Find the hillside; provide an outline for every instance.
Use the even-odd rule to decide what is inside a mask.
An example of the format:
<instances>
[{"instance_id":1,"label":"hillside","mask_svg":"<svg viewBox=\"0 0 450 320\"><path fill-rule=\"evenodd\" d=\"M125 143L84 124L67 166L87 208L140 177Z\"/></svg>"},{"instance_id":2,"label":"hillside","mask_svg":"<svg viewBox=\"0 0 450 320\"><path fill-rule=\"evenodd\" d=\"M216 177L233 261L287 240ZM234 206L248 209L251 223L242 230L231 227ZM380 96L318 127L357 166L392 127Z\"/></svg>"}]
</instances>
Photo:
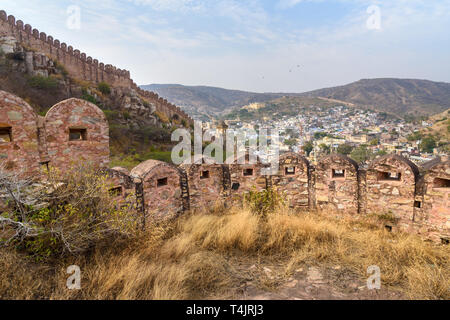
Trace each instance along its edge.
<instances>
[{"instance_id":1,"label":"hillside","mask_svg":"<svg viewBox=\"0 0 450 320\"><path fill-rule=\"evenodd\" d=\"M103 110L109 121L112 159L126 154L146 154L157 151L165 151L171 148L170 134L173 129L184 126L188 128L193 121L182 110L151 92L142 90L134 83L129 72L101 62L65 43L32 27L0 10L0 89L19 96L32 106L38 114L43 115L56 103L69 98L83 99L95 104Z\"/></svg>"},{"instance_id":2,"label":"hillside","mask_svg":"<svg viewBox=\"0 0 450 320\"><path fill-rule=\"evenodd\" d=\"M347 85L336 87L317 90L301 94L301 96L316 97L321 97L343 101L354 104L361 107L369 107L377 110L404 116L411 116L415 117L425 115L431 115L442 112L450 107L450 83L434 82L425 80L405 79L365 79Z\"/></svg>"},{"instance_id":3,"label":"hillside","mask_svg":"<svg viewBox=\"0 0 450 320\"><path fill-rule=\"evenodd\" d=\"M282 94L270 93L257 93L234 90L230 90L221 88L204 86L185 86L177 84L153 84L140 86L142 89L155 92L166 99L170 102L180 106L185 111L190 115L200 119L206 119L210 117L215 117L229 112L233 109L257 102L266 102L283 96Z\"/></svg>"},{"instance_id":4,"label":"hillside","mask_svg":"<svg viewBox=\"0 0 450 320\"><path fill-rule=\"evenodd\" d=\"M171 102L179 105L192 116L206 115L216 117L222 116L240 108L256 102L272 104L278 104L277 99L284 97L319 98L327 103L338 104L344 104L360 108L368 108L408 118L426 116L442 112L450 107L450 83L410 79L366 79L342 86L317 90L304 93L258 93L224 89L212 87L196 86L192 87L175 84L167 85L152 85L142 86L143 89L154 91Z\"/></svg>"}]
</instances>

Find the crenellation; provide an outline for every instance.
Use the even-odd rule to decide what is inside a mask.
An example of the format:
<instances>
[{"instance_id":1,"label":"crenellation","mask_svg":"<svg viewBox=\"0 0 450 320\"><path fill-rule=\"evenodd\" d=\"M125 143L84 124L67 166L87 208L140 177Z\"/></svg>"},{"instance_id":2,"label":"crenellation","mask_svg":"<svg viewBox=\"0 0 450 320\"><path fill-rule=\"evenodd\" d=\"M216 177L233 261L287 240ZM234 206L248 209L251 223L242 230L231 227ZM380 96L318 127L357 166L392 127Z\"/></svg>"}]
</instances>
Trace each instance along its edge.
<instances>
[{"instance_id":1,"label":"crenellation","mask_svg":"<svg viewBox=\"0 0 450 320\"><path fill-rule=\"evenodd\" d=\"M219 201L237 201L246 193L253 190L259 191L273 187L286 196L290 207L297 209L311 209L318 208L334 214L344 214L359 215L374 214L383 218L393 216L387 223L392 230L400 229L416 233L433 240L450 239L450 163L448 159L438 158L422 166L421 170L408 160L397 155L389 155L378 158L370 163L367 169L360 169L356 162L345 156L333 154L323 158L314 167L303 156L293 153L281 154L278 174L267 176L261 169L268 167L258 160L255 164L250 164L248 155L230 164L217 165L205 157L193 164L184 164L179 167L155 160L149 160L138 165L129 174L124 168L114 168L109 171L113 190L122 204L129 204L128 196L135 191L137 196L133 200L138 214L142 213L146 220L175 216L187 210L208 207ZM68 99L53 106L44 117L39 117L25 101L7 92L0 91L0 159L7 170L20 172L23 176L38 179L46 178L40 170L43 163L51 170L65 171L76 163L91 163L101 169L109 170L109 126L103 111L87 101L76 99Z\"/></svg>"}]
</instances>

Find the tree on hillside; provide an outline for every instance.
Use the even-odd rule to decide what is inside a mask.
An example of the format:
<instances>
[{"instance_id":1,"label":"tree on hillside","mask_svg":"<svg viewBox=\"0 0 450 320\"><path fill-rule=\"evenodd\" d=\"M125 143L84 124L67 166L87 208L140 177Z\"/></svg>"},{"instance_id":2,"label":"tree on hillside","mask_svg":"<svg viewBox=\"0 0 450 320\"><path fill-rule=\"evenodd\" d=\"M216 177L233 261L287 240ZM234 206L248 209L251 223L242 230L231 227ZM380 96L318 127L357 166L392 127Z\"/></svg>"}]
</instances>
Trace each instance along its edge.
<instances>
[{"instance_id":1,"label":"tree on hillside","mask_svg":"<svg viewBox=\"0 0 450 320\"><path fill-rule=\"evenodd\" d=\"M359 163L362 163L367 161L371 159L373 155L371 151L368 149L366 145L360 145L351 152L350 156L351 158Z\"/></svg>"},{"instance_id":2,"label":"tree on hillside","mask_svg":"<svg viewBox=\"0 0 450 320\"><path fill-rule=\"evenodd\" d=\"M419 147L422 152L431 153L432 153L434 148L436 148L436 141L433 136L428 136L424 138L423 138L421 143L420 143Z\"/></svg>"},{"instance_id":3,"label":"tree on hillside","mask_svg":"<svg viewBox=\"0 0 450 320\"><path fill-rule=\"evenodd\" d=\"M339 145L337 149L337 153L345 155L349 155L352 152L353 148L351 145L345 144L341 144L343 145Z\"/></svg>"},{"instance_id":4,"label":"tree on hillside","mask_svg":"<svg viewBox=\"0 0 450 320\"><path fill-rule=\"evenodd\" d=\"M309 141L307 142L303 145L302 150L307 154L305 155L309 156L313 149L314 148L312 143L313 142Z\"/></svg>"}]
</instances>

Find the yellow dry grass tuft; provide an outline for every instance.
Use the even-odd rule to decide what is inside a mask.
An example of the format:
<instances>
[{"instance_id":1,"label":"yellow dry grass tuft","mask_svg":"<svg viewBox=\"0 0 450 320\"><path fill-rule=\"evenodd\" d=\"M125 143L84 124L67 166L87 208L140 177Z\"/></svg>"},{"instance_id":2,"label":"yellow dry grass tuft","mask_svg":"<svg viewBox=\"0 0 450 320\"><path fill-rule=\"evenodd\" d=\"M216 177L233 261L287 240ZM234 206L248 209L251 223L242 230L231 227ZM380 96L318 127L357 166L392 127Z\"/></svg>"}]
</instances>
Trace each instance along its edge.
<instances>
[{"instance_id":1,"label":"yellow dry grass tuft","mask_svg":"<svg viewBox=\"0 0 450 320\"><path fill-rule=\"evenodd\" d=\"M403 290L408 297L416 299L450 299L450 247L425 242L413 235L389 233L375 225L368 219L335 218L323 213L294 213L283 207L264 217L256 216L248 208L233 208L226 210L218 207L216 212L191 213L175 221L150 227L148 232L131 242L111 244L97 248L89 257L69 258L49 266L31 265L23 256L4 250L0 251L1 269L9 271L0 275L0 298L6 299L25 298L80 299L196 299L230 297L245 277L236 269L235 261L258 264L259 259L275 259L284 264L287 277L301 266L330 266L338 264L366 279L367 266L376 265L380 267L383 285ZM67 277L65 267L72 264L79 264L82 270L82 291L69 291L65 287ZM57 277L48 277L52 271ZM12 283L13 289L4 289Z\"/></svg>"}]
</instances>

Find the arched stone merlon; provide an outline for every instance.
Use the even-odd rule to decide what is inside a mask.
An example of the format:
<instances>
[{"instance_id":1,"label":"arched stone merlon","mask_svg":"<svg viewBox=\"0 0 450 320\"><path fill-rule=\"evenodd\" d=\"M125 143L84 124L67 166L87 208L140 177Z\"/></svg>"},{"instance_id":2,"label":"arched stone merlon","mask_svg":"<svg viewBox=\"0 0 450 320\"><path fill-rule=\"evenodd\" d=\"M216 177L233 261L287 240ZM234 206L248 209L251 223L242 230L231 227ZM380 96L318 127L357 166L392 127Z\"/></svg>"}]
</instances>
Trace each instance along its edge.
<instances>
[{"instance_id":1,"label":"arched stone merlon","mask_svg":"<svg viewBox=\"0 0 450 320\"><path fill-rule=\"evenodd\" d=\"M0 142L0 162L4 165L7 170L13 170L22 174L26 177L38 177L40 169L40 160L37 121L38 119L37 115L32 108L22 99L14 95L4 91L0 91L0 127L1 131Z\"/></svg>"},{"instance_id":2,"label":"arched stone merlon","mask_svg":"<svg viewBox=\"0 0 450 320\"><path fill-rule=\"evenodd\" d=\"M88 64L92 64L93 60L92 57L88 56L90 57L87 57L86 61Z\"/></svg>"},{"instance_id":3,"label":"arched stone merlon","mask_svg":"<svg viewBox=\"0 0 450 320\"><path fill-rule=\"evenodd\" d=\"M60 47L60 42L57 38L56 41L55 39L53 43L54 47L55 47L59 49Z\"/></svg>"},{"instance_id":4,"label":"arched stone merlon","mask_svg":"<svg viewBox=\"0 0 450 320\"><path fill-rule=\"evenodd\" d=\"M48 36L47 39L47 43L51 45L55 44L54 43L54 40L52 36Z\"/></svg>"},{"instance_id":5,"label":"arched stone merlon","mask_svg":"<svg viewBox=\"0 0 450 320\"><path fill-rule=\"evenodd\" d=\"M134 203L135 199L130 199L130 196L135 196L135 185L134 180L131 176L129 171L125 168L121 167L115 167L110 169L108 168L102 169L107 178L107 182L111 193L114 197L121 205L128 201L133 201Z\"/></svg>"},{"instance_id":6,"label":"arched stone merlon","mask_svg":"<svg viewBox=\"0 0 450 320\"><path fill-rule=\"evenodd\" d=\"M46 114L45 119L46 136L48 153L51 161L51 166L65 171L72 163L80 162L101 168L109 167L109 129L107 120L103 111L93 104L83 100L72 98L61 102L52 107Z\"/></svg>"},{"instance_id":7,"label":"arched stone merlon","mask_svg":"<svg viewBox=\"0 0 450 320\"><path fill-rule=\"evenodd\" d=\"M76 58L80 58L80 56L81 52L77 49L75 49L74 51L73 49L73 54Z\"/></svg>"},{"instance_id":8,"label":"arched stone merlon","mask_svg":"<svg viewBox=\"0 0 450 320\"><path fill-rule=\"evenodd\" d=\"M22 20L18 20L16 23L17 28L21 31L25 30L24 29L24 22Z\"/></svg>"},{"instance_id":9,"label":"arched stone merlon","mask_svg":"<svg viewBox=\"0 0 450 320\"><path fill-rule=\"evenodd\" d=\"M85 53L81 53L80 55L80 59L83 61L86 61L86 54Z\"/></svg>"},{"instance_id":10,"label":"arched stone merlon","mask_svg":"<svg viewBox=\"0 0 450 320\"><path fill-rule=\"evenodd\" d=\"M104 71L105 70L105 66L104 63L99 63L99 67L101 71L102 69Z\"/></svg>"},{"instance_id":11,"label":"arched stone merlon","mask_svg":"<svg viewBox=\"0 0 450 320\"><path fill-rule=\"evenodd\" d=\"M15 23L16 19L13 15L9 15L8 17L8 21L10 25L15 26Z\"/></svg>"},{"instance_id":12,"label":"arched stone merlon","mask_svg":"<svg viewBox=\"0 0 450 320\"><path fill-rule=\"evenodd\" d=\"M408 223L414 220L414 209L416 190L416 183L419 177L419 171L416 165L409 160L401 156L395 155L386 155L372 161L369 165L366 175L366 181L367 213L391 214L404 223Z\"/></svg>"},{"instance_id":13,"label":"arched stone merlon","mask_svg":"<svg viewBox=\"0 0 450 320\"><path fill-rule=\"evenodd\" d=\"M41 41L46 42L47 42L47 36L45 32L41 32L39 37Z\"/></svg>"},{"instance_id":14,"label":"arched stone merlon","mask_svg":"<svg viewBox=\"0 0 450 320\"><path fill-rule=\"evenodd\" d=\"M34 38L39 39L40 37L40 33L38 29L33 29L32 33Z\"/></svg>"},{"instance_id":15,"label":"arched stone merlon","mask_svg":"<svg viewBox=\"0 0 450 320\"><path fill-rule=\"evenodd\" d=\"M4 21L8 21L8 17L6 11L2 10L0 10L0 20Z\"/></svg>"},{"instance_id":16,"label":"arched stone merlon","mask_svg":"<svg viewBox=\"0 0 450 320\"><path fill-rule=\"evenodd\" d=\"M428 236L438 241L441 239L450 239L450 160L439 157L432 161L423 165L424 174L423 177L423 201L420 205L416 203L415 221L420 222L428 227Z\"/></svg>"},{"instance_id":17,"label":"arched stone merlon","mask_svg":"<svg viewBox=\"0 0 450 320\"><path fill-rule=\"evenodd\" d=\"M183 205L181 183L181 175L179 169L167 163L155 160L147 160L134 168L131 172L131 176L142 180L144 197L144 204L146 219L159 219L171 217L180 214L183 210Z\"/></svg>"},{"instance_id":18,"label":"arched stone merlon","mask_svg":"<svg viewBox=\"0 0 450 320\"><path fill-rule=\"evenodd\" d=\"M26 24L24 28L25 32L29 35L33 34L32 33L32 26L28 24Z\"/></svg>"},{"instance_id":19,"label":"arched stone merlon","mask_svg":"<svg viewBox=\"0 0 450 320\"><path fill-rule=\"evenodd\" d=\"M67 48L68 53L71 55L75 55L74 50L74 48L73 47L69 45Z\"/></svg>"},{"instance_id":20,"label":"arched stone merlon","mask_svg":"<svg viewBox=\"0 0 450 320\"><path fill-rule=\"evenodd\" d=\"M65 43L61 43L60 47L63 52L67 52L67 44Z\"/></svg>"},{"instance_id":21,"label":"arched stone merlon","mask_svg":"<svg viewBox=\"0 0 450 320\"><path fill-rule=\"evenodd\" d=\"M96 59L94 59L93 62L94 66L98 67L99 65L99 61Z\"/></svg>"},{"instance_id":22,"label":"arched stone merlon","mask_svg":"<svg viewBox=\"0 0 450 320\"><path fill-rule=\"evenodd\" d=\"M277 174L270 177L273 186L277 188L277 190L285 195L290 206L294 208L309 208L311 205L311 194L310 163L306 158L296 153L288 152L279 156L279 171Z\"/></svg>"},{"instance_id":23,"label":"arched stone merlon","mask_svg":"<svg viewBox=\"0 0 450 320\"><path fill-rule=\"evenodd\" d=\"M263 190L267 188L267 177L263 173L263 169L269 167L262 163L259 157L256 156L255 159L251 159L247 153L246 155L239 158L235 158L233 162L228 159L226 161L229 165L231 195L236 197L255 189L259 191Z\"/></svg>"},{"instance_id":24,"label":"arched stone merlon","mask_svg":"<svg viewBox=\"0 0 450 320\"><path fill-rule=\"evenodd\" d=\"M316 207L327 210L336 210L354 214L359 213L359 185L358 164L353 160L346 156L338 154L333 154L320 159L315 169L315 197Z\"/></svg>"},{"instance_id":25,"label":"arched stone merlon","mask_svg":"<svg viewBox=\"0 0 450 320\"><path fill-rule=\"evenodd\" d=\"M179 166L185 171L188 178L190 201L190 207L200 209L210 207L219 202L223 201L222 197L224 190L224 166L220 164L215 163L214 159L201 155L187 160Z\"/></svg>"}]
</instances>

